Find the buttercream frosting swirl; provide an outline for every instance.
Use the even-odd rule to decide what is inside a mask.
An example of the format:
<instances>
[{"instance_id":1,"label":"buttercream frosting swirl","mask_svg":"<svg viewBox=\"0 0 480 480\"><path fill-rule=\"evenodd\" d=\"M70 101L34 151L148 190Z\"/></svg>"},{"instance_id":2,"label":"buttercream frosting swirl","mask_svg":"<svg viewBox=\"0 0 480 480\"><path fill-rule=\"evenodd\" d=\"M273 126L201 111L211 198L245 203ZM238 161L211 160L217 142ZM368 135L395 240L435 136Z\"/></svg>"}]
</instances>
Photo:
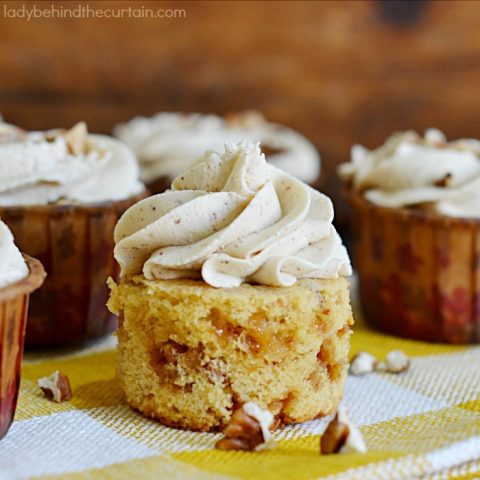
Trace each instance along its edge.
<instances>
[{"instance_id":1,"label":"buttercream frosting swirl","mask_svg":"<svg viewBox=\"0 0 480 480\"><path fill-rule=\"evenodd\" d=\"M112 200L121 200L138 193L144 188L138 179L138 165L134 154L128 147L118 140L104 135L88 134L85 123L80 123L69 130L55 130L44 132L23 132L15 127L4 124L0 129L0 206L37 205L57 202L72 203L91 203Z\"/></svg>"},{"instance_id":2,"label":"buttercream frosting swirl","mask_svg":"<svg viewBox=\"0 0 480 480\"><path fill-rule=\"evenodd\" d=\"M351 184L355 190L363 192L366 198L377 205L394 208L407 207L421 207L443 215L458 217L480 217L480 142L472 139L462 139L448 142L441 131L429 128L423 137L411 131L395 134L390 137L383 146L371 151L359 145L353 146L351 162L341 165L339 171L342 178Z\"/></svg>"},{"instance_id":3,"label":"buttercream frosting swirl","mask_svg":"<svg viewBox=\"0 0 480 480\"><path fill-rule=\"evenodd\" d=\"M4 288L17 282L27 277L28 275L28 268L20 252L14 242L13 236L7 225L0 220L0 288Z\"/></svg>"},{"instance_id":4,"label":"buttercream frosting swirl","mask_svg":"<svg viewBox=\"0 0 480 480\"><path fill-rule=\"evenodd\" d=\"M142 273L149 279L200 278L213 287L234 287L246 282L275 286L291 286L300 278L332 278L352 274L347 252L332 224L333 206L329 198L274 166L267 164L258 143L242 142L237 144L227 143L223 155L209 151L172 183L172 189L139 202L124 213L115 229L115 257L120 264L122 277L127 278Z\"/></svg>"},{"instance_id":5,"label":"buttercream frosting swirl","mask_svg":"<svg viewBox=\"0 0 480 480\"><path fill-rule=\"evenodd\" d=\"M298 132L285 126L266 121L262 115L257 112L243 112L223 118L215 115L187 114L164 112L151 117L137 117L126 123L117 125L114 130L114 134L131 146L140 160L141 172L141 179L146 182L151 182L163 176L173 178L188 168L191 163L199 157L208 149L219 151L223 148L225 142L237 142L244 139L261 142L263 148L271 150L271 154L267 154L268 161L305 182L311 183L316 180L320 172L320 157L314 146Z\"/></svg>"}]
</instances>

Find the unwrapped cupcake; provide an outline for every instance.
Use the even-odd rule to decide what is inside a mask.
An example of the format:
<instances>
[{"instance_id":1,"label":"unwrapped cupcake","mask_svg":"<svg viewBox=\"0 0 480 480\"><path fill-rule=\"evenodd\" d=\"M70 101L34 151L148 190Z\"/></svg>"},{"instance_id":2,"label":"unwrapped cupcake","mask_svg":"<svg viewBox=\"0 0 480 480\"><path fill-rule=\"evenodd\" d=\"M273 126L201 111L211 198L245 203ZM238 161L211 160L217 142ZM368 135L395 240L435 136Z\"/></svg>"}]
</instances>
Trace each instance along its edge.
<instances>
[{"instance_id":1,"label":"unwrapped cupcake","mask_svg":"<svg viewBox=\"0 0 480 480\"><path fill-rule=\"evenodd\" d=\"M172 182L172 190L141 201L125 212L115 228L115 256L121 267L121 282L110 281L109 308L121 318L118 333L118 372L128 403L146 415L171 426L202 431L216 430L227 424L234 410L247 402L253 402L274 414L276 425L305 421L334 412L342 396L346 372L352 314L349 302L349 276L351 272L348 254L332 224L333 208L329 198L267 162L257 143L228 143L223 154L208 152Z\"/></svg>"},{"instance_id":2,"label":"unwrapped cupcake","mask_svg":"<svg viewBox=\"0 0 480 480\"><path fill-rule=\"evenodd\" d=\"M139 159L141 178L153 193L160 193L170 186L172 179L183 172L199 157L207 150L221 151L226 141L235 142L245 139L261 142L263 151L269 162L305 182L311 184L318 178L320 171L320 157L314 146L298 132L288 127L267 121L258 111L246 111L229 115L224 118L214 115L188 114L164 112L151 117L137 117L126 123L117 125L113 133L132 147Z\"/></svg>"},{"instance_id":3,"label":"unwrapped cupcake","mask_svg":"<svg viewBox=\"0 0 480 480\"><path fill-rule=\"evenodd\" d=\"M30 347L64 346L81 342L105 334L115 327L114 319L104 307L108 292L105 285L106 278L117 273L111 250L113 246L113 228L121 213L143 196L144 187L138 178L138 165L133 152L120 141L107 136L88 133L85 123L80 123L69 130L54 130L43 132L27 132L7 124L0 124L0 215L13 232L20 250L41 260L48 274L44 288L31 296L31 313L26 336L26 345Z\"/></svg>"},{"instance_id":4,"label":"unwrapped cupcake","mask_svg":"<svg viewBox=\"0 0 480 480\"><path fill-rule=\"evenodd\" d=\"M440 131L431 129L422 137L411 131L396 134L389 138L383 146L371 151L357 145L353 147L351 162L342 165L339 172L344 182L352 212L352 237L355 263L358 270L361 301L367 319L372 325L391 333L416 339L454 343L480 342L480 308L480 272L478 259L480 255L480 141L465 139L448 142Z\"/></svg>"},{"instance_id":5,"label":"unwrapped cupcake","mask_svg":"<svg viewBox=\"0 0 480 480\"><path fill-rule=\"evenodd\" d=\"M22 255L16 246L11 232L5 224L0 219L0 439L6 434L13 419L15 412L20 382L21 364L27 313L28 309L29 295L41 285L45 277L45 273L41 264L38 260Z\"/></svg>"}]
</instances>

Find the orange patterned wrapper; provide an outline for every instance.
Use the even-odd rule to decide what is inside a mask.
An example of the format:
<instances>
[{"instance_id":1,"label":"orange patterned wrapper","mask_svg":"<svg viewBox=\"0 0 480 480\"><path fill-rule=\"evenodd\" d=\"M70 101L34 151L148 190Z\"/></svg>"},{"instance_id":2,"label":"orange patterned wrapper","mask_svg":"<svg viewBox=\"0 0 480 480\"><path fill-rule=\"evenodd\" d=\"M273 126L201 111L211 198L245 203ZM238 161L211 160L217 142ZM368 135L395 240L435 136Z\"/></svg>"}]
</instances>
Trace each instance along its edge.
<instances>
[{"instance_id":1,"label":"orange patterned wrapper","mask_svg":"<svg viewBox=\"0 0 480 480\"><path fill-rule=\"evenodd\" d=\"M107 311L105 304L108 298L108 289L105 281L109 276L118 277L118 268L113 256L113 231L119 216L130 206L146 195L142 194L122 201L113 201L90 205L64 205L60 204L22 207L0 207L0 215L5 223L9 226L21 251L25 252L41 261L48 275L43 288L31 296L30 312L25 341L26 348L61 347L83 343L111 332L117 327L115 317Z\"/></svg>"},{"instance_id":2,"label":"orange patterned wrapper","mask_svg":"<svg viewBox=\"0 0 480 480\"><path fill-rule=\"evenodd\" d=\"M480 343L480 219L466 219L449 217L414 209L393 209L377 206L368 201L359 193L347 191L347 199L352 210L351 217L353 258L359 279L359 289L361 305L367 321L376 328L398 336L428 341L452 343Z\"/></svg>"},{"instance_id":3,"label":"orange patterned wrapper","mask_svg":"<svg viewBox=\"0 0 480 480\"><path fill-rule=\"evenodd\" d=\"M28 278L0 290L0 439L5 436L13 420L16 406L20 381L21 366L27 313L30 293L39 288L45 277L45 272L41 264L38 260L25 256L29 272Z\"/></svg>"}]
</instances>

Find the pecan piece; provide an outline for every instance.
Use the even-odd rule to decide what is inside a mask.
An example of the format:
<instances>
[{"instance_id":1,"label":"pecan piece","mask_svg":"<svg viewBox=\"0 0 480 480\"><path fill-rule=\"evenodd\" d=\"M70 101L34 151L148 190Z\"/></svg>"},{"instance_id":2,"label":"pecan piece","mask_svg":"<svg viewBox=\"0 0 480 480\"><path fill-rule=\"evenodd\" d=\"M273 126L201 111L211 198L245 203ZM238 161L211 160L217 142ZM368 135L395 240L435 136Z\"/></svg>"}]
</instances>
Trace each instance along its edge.
<instances>
[{"instance_id":1,"label":"pecan piece","mask_svg":"<svg viewBox=\"0 0 480 480\"><path fill-rule=\"evenodd\" d=\"M320 454L347 453L363 453L367 452L367 448L360 430L353 424L349 420L344 410L339 408L334 418L329 424L320 439Z\"/></svg>"},{"instance_id":2,"label":"pecan piece","mask_svg":"<svg viewBox=\"0 0 480 480\"><path fill-rule=\"evenodd\" d=\"M70 400L73 396L68 377L64 374L59 371L56 371L48 377L43 377L38 380L38 385L43 392L47 397L49 399L55 402L59 403Z\"/></svg>"},{"instance_id":3,"label":"pecan piece","mask_svg":"<svg viewBox=\"0 0 480 480\"><path fill-rule=\"evenodd\" d=\"M74 155L79 155L87 152L88 131L85 122L79 122L68 130L61 133L67 144L70 153Z\"/></svg>"},{"instance_id":4,"label":"pecan piece","mask_svg":"<svg viewBox=\"0 0 480 480\"><path fill-rule=\"evenodd\" d=\"M434 182L434 185L438 187L447 187L450 185L452 178L452 174L450 173L448 173L443 177Z\"/></svg>"},{"instance_id":5,"label":"pecan piece","mask_svg":"<svg viewBox=\"0 0 480 480\"><path fill-rule=\"evenodd\" d=\"M230 421L223 431L225 437L220 440L215 444L215 448L222 450L248 450L246 451L259 450L274 447L275 443L269 429L273 422L273 416L268 410L262 410L259 406L252 402L248 402L234 412Z\"/></svg>"},{"instance_id":6,"label":"pecan piece","mask_svg":"<svg viewBox=\"0 0 480 480\"><path fill-rule=\"evenodd\" d=\"M385 370L391 373L400 373L405 371L409 369L410 365L410 361L403 351L399 350L392 350L387 354L385 362Z\"/></svg>"},{"instance_id":7,"label":"pecan piece","mask_svg":"<svg viewBox=\"0 0 480 480\"><path fill-rule=\"evenodd\" d=\"M254 110L248 110L240 112L227 114L225 117L225 123L231 128L255 128L261 125L265 122L265 118L261 112Z\"/></svg>"},{"instance_id":8,"label":"pecan piece","mask_svg":"<svg viewBox=\"0 0 480 480\"><path fill-rule=\"evenodd\" d=\"M361 351L354 356L350 364L349 373L356 376L360 375L364 375L370 373L374 371L377 365L378 361L374 356L367 352Z\"/></svg>"}]
</instances>

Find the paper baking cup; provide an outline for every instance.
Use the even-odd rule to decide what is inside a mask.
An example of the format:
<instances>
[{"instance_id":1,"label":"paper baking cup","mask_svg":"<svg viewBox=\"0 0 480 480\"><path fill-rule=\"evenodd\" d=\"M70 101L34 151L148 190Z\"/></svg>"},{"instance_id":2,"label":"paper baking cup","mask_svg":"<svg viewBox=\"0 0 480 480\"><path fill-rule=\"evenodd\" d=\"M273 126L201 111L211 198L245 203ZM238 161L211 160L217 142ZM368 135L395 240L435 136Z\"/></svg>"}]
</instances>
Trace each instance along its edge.
<instances>
[{"instance_id":1,"label":"paper baking cup","mask_svg":"<svg viewBox=\"0 0 480 480\"><path fill-rule=\"evenodd\" d=\"M173 180L173 178L166 176L161 176L161 177L146 184L146 186L149 192L153 195L162 193L169 189Z\"/></svg>"},{"instance_id":2,"label":"paper baking cup","mask_svg":"<svg viewBox=\"0 0 480 480\"><path fill-rule=\"evenodd\" d=\"M355 192L347 191L346 195L351 209L352 242L354 264L358 273L361 305L367 322L378 329L398 336L428 341L452 343L480 343L480 219L468 219L454 218L417 210L384 208L374 205Z\"/></svg>"},{"instance_id":3,"label":"paper baking cup","mask_svg":"<svg viewBox=\"0 0 480 480\"><path fill-rule=\"evenodd\" d=\"M29 272L28 278L0 290L0 439L5 436L13 420L16 406L20 381L21 366L27 313L30 293L37 289L42 283L45 277L45 272L40 262L32 258L25 256Z\"/></svg>"},{"instance_id":4,"label":"paper baking cup","mask_svg":"<svg viewBox=\"0 0 480 480\"><path fill-rule=\"evenodd\" d=\"M112 332L116 326L115 317L108 312L105 305L108 297L107 278L111 276L115 278L118 274L118 268L113 256L113 230L120 215L130 206L146 195L142 194L122 201L113 201L90 205L47 205L27 207L0 207L0 216L13 232L17 244L21 250L41 261L48 275L43 288L31 296L29 320L25 340L25 348L63 347L82 343Z\"/></svg>"}]
</instances>

